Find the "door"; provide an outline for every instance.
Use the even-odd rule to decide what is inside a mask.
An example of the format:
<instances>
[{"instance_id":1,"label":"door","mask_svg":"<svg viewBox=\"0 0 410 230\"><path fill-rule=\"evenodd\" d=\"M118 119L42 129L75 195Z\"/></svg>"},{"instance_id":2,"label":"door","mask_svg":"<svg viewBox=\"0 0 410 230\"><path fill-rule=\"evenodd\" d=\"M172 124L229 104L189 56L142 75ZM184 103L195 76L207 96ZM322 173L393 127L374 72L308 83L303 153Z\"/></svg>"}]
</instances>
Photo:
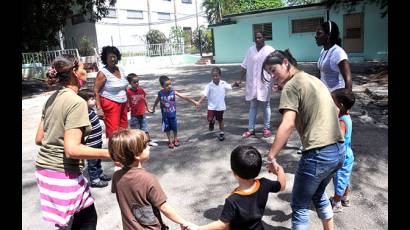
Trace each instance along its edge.
<instances>
[{"instance_id":1,"label":"door","mask_svg":"<svg viewBox=\"0 0 410 230\"><path fill-rule=\"evenodd\" d=\"M352 14L345 14L344 16L344 20L343 43L343 47L347 53L363 53L364 32L363 29L363 13L354 13Z\"/></svg>"}]
</instances>

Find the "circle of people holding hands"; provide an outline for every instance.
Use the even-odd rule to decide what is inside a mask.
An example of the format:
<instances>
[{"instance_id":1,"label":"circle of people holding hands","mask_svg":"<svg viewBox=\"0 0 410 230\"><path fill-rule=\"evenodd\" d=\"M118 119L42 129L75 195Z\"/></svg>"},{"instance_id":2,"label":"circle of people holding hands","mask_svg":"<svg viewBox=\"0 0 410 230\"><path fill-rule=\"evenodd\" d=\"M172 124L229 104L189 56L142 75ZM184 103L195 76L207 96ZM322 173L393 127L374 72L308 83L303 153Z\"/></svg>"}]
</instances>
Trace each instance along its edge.
<instances>
[{"instance_id":1,"label":"circle of people holding hands","mask_svg":"<svg viewBox=\"0 0 410 230\"><path fill-rule=\"evenodd\" d=\"M312 202L325 229L333 229L333 214L349 206L350 180L354 159L351 144L352 122L349 112L355 101L349 64L346 52L341 47L338 26L332 20L318 25L315 38L318 46L323 46L318 62L320 79L301 70L289 50L277 50L265 44L262 32L255 32L255 45L250 47L241 65L240 78L231 85L221 79L221 68L215 67L211 70L212 81L206 85L198 101L184 95L173 88L171 79L164 75L159 77L161 88L151 109L147 106L146 93L140 84L140 77L133 73L124 76L124 70L117 65L122 53L114 46L104 46L101 55L102 62L105 66L98 73L92 90L80 89L86 81L87 74L82 63L72 56L62 55L55 59L47 74L49 85L58 83L62 86L45 103L35 140L40 147L36 159L36 169L35 174L40 192L41 209L44 221L53 222L58 229L96 229L97 214L89 187L106 187L112 179L112 192L116 194L122 217L123 229L169 229L162 220L161 213L184 229L263 229L262 220L269 194L284 191L286 187L285 171L276 158L296 127L302 142L301 155L294 179L291 202L292 214L292 229L309 229L309 209ZM241 136L248 138L256 134L255 126L258 105L263 106L263 137L271 137L270 122L270 95L275 91L281 91L279 108L282 118L266 160L254 146L241 145L232 150L230 157L230 166L238 185L226 199L218 220L203 226L198 226L187 221L178 214L167 201L167 197L156 177L143 168L150 155L150 146L158 146L150 137L145 111L154 113L159 102L162 118L162 131L166 134L169 148L175 148L181 144L178 138L178 125L176 111L176 97L182 98L199 108L204 100L208 99L207 116L210 131L214 131L214 125L218 120L219 130L217 137L221 142L225 139L223 114L226 109L225 98L226 90L241 86L245 77L245 99L250 102L248 128ZM111 178L102 172L101 159L113 159L117 169ZM98 119L103 119L109 149L102 149L102 128ZM263 165L276 176L276 180L258 176ZM335 194L329 199L324 190L333 178ZM90 182L83 175L84 161L86 159ZM131 118L128 125L128 111L131 111Z\"/></svg>"}]
</instances>

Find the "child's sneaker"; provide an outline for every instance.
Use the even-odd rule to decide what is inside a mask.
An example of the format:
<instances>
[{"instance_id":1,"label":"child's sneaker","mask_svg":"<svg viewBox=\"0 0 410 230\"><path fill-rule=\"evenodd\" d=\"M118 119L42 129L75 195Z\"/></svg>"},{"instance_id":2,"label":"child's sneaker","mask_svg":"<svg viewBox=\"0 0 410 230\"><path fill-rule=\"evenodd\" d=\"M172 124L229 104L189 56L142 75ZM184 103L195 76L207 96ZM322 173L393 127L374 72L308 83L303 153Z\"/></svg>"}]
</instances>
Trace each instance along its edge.
<instances>
[{"instance_id":1,"label":"child's sneaker","mask_svg":"<svg viewBox=\"0 0 410 230\"><path fill-rule=\"evenodd\" d=\"M103 174L101 174L99 178L104 181L110 181L111 179L111 177L107 175Z\"/></svg>"},{"instance_id":2,"label":"child's sneaker","mask_svg":"<svg viewBox=\"0 0 410 230\"><path fill-rule=\"evenodd\" d=\"M150 146L154 146L154 147L159 145L155 142L151 140L148 142L149 147Z\"/></svg>"},{"instance_id":3,"label":"child's sneaker","mask_svg":"<svg viewBox=\"0 0 410 230\"><path fill-rule=\"evenodd\" d=\"M253 135L255 135L255 131L247 131L243 133L242 136L242 137L247 138L248 138Z\"/></svg>"},{"instance_id":4,"label":"child's sneaker","mask_svg":"<svg viewBox=\"0 0 410 230\"><path fill-rule=\"evenodd\" d=\"M329 200L331 204L333 212L334 213L342 212L343 208L340 202L338 203L333 200L333 198L332 196Z\"/></svg>"},{"instance_id":5,"label":"child's sneaker","mask_svg":"<svg viewBox=\"0 0 410 230\"><path fill-rule=\"evenodd\" d=\"M224 137L224 133L220 133L218 137L219 141L223 141L225 138Z\"/></svg>"},{"instance_id":6,"label":"child's sneaker","mask_svg":"<svg viewBox=\"0 0 410 230\"><path fill-rule=\"evenodd\" d=\"M215 122L210 122L209 125L209 131L213 131L214 130L214 126Z\"/></svg>"},{"instance_id":7,"label":"child's sneaker","mask_svg":"<svg viewBox=\"0 0 410 230\"><path fill-rule=\"evenodd\" d=\"M270 130L266 128L264 128L263 131L263 137L267 138L271 136L272 134Z\"/></svg>"},{"instance_id":8,"label":"child's sneaker","mask_svg":"<svg viewBox=\"0 0 410 230\"><path fill-rule=\"evenodd\" d=\"M349 199L345 200L342 199L341 202L342 206L347 207L351 206L350 205L350 203Z\"/></svg>"},{"instance_id":9,"label":"child's sneaker","mask_svg":"<svg viewBox=\"0 0 410 230\"><path fill-rule=\"evenodd\" d=\"M108 182L107 181L99 180L95 182L93 180L90 185L91 187L95 187L100 188L108 186Z\"/></svg>"},{"instance_id":10,"label":"child's sneaker","mask_svg":"<svg viewBox=\"0 0 410 230\"><path fill-rule=\"evenodd\" d=\"M177 139L175 139L173 143L175 147L178 147L180 144L179 140Z\"/></svg>"},{"instance_id":11,"label":"child's sneaker","mask_svg":"<svg viewBox=\"0 0 410 230\"><path fill-rule=\"evenodd\" d=\"M175 147L173 143L171 142L169 142L168 145L169 148L173 149Z\"/></svg>"}]
</instances>

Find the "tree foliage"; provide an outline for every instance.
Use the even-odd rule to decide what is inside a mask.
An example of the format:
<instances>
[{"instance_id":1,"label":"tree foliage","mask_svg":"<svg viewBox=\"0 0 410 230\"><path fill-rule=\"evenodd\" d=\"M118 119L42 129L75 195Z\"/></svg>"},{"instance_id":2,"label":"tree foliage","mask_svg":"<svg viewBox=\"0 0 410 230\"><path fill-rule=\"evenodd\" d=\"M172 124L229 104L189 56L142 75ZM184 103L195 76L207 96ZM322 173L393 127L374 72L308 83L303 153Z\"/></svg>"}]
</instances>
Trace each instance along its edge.
<instances>
[{"instance_id":1,"label":"tree foliage","mask_svg":"<svg viewBox=\"0 0 410 230\"><path fill-rule=\"evenodd\" d=\"M198 27L193 33L193 41L196 48L199 49L199 48L201 44L202 51L207 53L212 52L212 33L210 29L205 27L206 26L201 25L199 28L200 32L201 30L200 39L199 38L199 34Z\"/></svg>"},{"instance_id":2,"label":"tree foliage","mask_svg":"<svg viewBox=\"0 0 410 230\"><path fill-rule=\"evenodd\" d=\"M146 42L149 44L157 44L164 43L168 40L167 39L164 33L158 30L152 29L146 34Z\"/></svg>"},{"instance_id":3,"label":"tree foliage","mask_svg":"<svg viewBox=\"0 0 410 230\"><path fill-rule=\"evenodd\" d=\"M58 45L58 41L57 37L58 31L64 27L68 19L75 13L78 13L89 16L89 21L94 22L99 20L103 17L108 14L108 6L116 4L116 0L33 0L29 1L25 1L22 5L22 51L25 52L45 50L50 47ZM78 9L78 12L73 12L73 8Z\"/></svg>"},{"instance_id":4,"label":"tree foliage","mask_svg":"<svg viewBox=\"0 0 410 230\"><path fill-rule=\"evenodd\" d=\"M205 12L210 23L216 23L221 22L223 16L230 14L246 12L256 10L281 7L284 5L282 0L205 0L202 5L205 9Z\"/></svg>"},{"instance_id":5,"label":"tree foliage","mask_svg":"<svg viewBox=\"0 0 410 230\"><path fill-rule=\"evenodd\" d=\"M177 27L173 26L172 26L170 30L170 32L168 40L171 43L180 43L184 42L184 44L190 44L192 39L190 34L188 32L184 31L182 27L178 26Z\"/></svg>"}]
</instances>

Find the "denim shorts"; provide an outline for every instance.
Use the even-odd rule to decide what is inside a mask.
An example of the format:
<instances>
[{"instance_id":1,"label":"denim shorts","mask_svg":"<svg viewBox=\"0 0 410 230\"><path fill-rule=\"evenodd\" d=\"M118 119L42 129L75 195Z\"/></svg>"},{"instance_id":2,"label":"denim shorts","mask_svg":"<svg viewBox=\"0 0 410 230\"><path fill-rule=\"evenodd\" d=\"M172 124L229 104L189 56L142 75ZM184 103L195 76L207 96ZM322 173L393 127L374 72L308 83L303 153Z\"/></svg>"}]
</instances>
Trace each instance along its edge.
<instances>
[{"instance_id":1,"label":"denim shorts","mask_svg":"<svg viewBox=\"0 0 410 230\"><path fill-rule=\"evenodd\" d=\"M172 131L177 132L177 121L176 117L171 117L163 116L162 119L162 129L164 132L168 132L172 130Z\"/></svg>"},{"instance_id":2,"label":"denim shorts","mask_svg":"<svg viewBox=\"0 0 410 230\"><path fill-rule=\"evenodd\" d=\"M339 168L341 168L345 159L345 149L343 143L335 143L326 146L304 151L300 160L295 176L291 202L292 212L292 229L302 230L309 229L309 208L312 201L321 220L333 218L333 212L328 198L325 192L326 187Z\"/></svg>"},{"instance_id":3,"label":"denim shorts","mask_svg":"<svg viewBox=\"0 0 410 230\"><path fill-rule=\"evenodd\" d=\"M147 133L148 133L148 129L147 120L145 115L141 115L139 116L131 116L130 123L130 128L135 129L140 129Z\"/></svg>"}]
</instances>

